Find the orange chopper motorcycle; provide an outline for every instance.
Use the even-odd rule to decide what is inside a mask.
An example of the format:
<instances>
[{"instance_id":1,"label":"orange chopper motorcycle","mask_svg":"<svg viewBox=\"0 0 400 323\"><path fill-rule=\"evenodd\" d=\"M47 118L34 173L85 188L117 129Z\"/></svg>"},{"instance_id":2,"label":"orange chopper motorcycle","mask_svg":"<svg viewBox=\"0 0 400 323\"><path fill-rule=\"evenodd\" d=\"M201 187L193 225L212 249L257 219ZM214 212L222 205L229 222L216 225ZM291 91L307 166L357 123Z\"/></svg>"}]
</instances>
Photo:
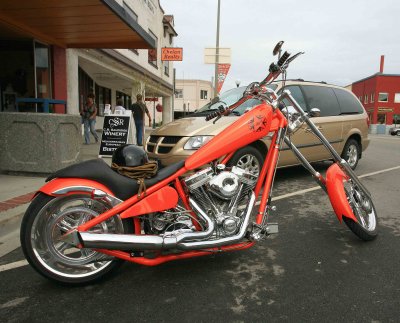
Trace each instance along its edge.
<instances>
[{"instance_id":1,"label":"orange chopper motorcycle","mask_svg":"<svg viewBox=\"0 0 400 323\"><path fill-rule=\"evenodd\" d=\"M377 234L377 215L370 194L344 159L341 158L309 118L318 115L319 109L312 109L306 114L287 89L278 94L266 86L281 75L284 82L289 64L303 53L292 55L285 51L275 63L270 64L268 76L261 82L249 84L242 98L229 107L222 103L217 111L207 116L208 120L227 115L247 100L255 98L263 102L246 113L185 160L162 169L153 177L145 180L146 194L139 194L139 183L114 171L101 159L89 160L58 171L47 179L47 183L38 190L23 218L21 228L21 243L24 254L34 269L47 278L66 284L79 284L91 282L103 277L119 266L124 260L148 266L157 265L168 261L212 254L218 252L246 249L271 234L279 232L277 224L268 222L268 215L271 209L271 193L281 146L285 143L326 193L340 222L344 221L353 233L363 240L373 240ZM331 154L334 162L328 169L325 177L317 172L291 141L290 137L305 122ZM237 150L268 135L272 138L262 169L257 175L236 166L228 167L227 163ZM273 51L274 55L280 53L283 42L279 42ZM293 109L285 108L284 100L292 105ZM261 201L257 210L256 201Z\"/></svg>"}]
</instances>

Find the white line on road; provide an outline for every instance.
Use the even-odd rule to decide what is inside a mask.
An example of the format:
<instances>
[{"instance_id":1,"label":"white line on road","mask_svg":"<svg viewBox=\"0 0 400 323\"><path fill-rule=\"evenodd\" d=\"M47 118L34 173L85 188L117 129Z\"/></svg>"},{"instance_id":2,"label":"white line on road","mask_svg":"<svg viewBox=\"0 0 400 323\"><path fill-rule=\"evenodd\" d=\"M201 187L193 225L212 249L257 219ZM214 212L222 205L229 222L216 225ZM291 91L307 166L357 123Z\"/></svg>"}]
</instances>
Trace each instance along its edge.
<instances>
[{"instance_id":1,"label":"white line on road","mask_svg":"<svg viewBox=\"0 0 400 323\"><path fill-rule=\"evenodd\" d=\"M28 265L28 262L25 260L22 260L18 261L4 265L0 266L0 272L1 272L17 268Z\"/></svg>"},{"instance_id":2,"label":"white line on road","mask_svg":"<svg viewBox=\"0 0 400 323\"><path fill-rule=\"evenodd\" d=\"M303 194L320 189L322 188L319 186L315 186L310 188L282 195L272 198L272 201L275 201L283 199L294 196ZM386 169L374 172L373 172L358 176L359 178L363 178L376 175L387 172L395 170L400 169L400 166L395 166L397 167L393 167ZM260 201L259 201L255 203L257 204L255 205L260 205Z\"/></svg>"},{"instance_id":3,"label":"white line on road","mask_svg":"<svg viewBox=\"0 0 400 323\"><path fill-rule=\"evenodd\" d=\"M280 200L283 199L294 196L299 195L320 189L319 185L314 187L310 188L278 196L272 199L272 201ZM22 261L18 261L4 265L0 265L0 272L2 272L13 269L21 267L26 265L29 263L25 260L20 260ZM363 178L380 174L395 170L400 169L400 165L395 167L389 168L382 170L365 174L364 175L360 175L359 178ZM260 205L260 202L257 202L256 205Z\"/></svg>"}]
</instances>

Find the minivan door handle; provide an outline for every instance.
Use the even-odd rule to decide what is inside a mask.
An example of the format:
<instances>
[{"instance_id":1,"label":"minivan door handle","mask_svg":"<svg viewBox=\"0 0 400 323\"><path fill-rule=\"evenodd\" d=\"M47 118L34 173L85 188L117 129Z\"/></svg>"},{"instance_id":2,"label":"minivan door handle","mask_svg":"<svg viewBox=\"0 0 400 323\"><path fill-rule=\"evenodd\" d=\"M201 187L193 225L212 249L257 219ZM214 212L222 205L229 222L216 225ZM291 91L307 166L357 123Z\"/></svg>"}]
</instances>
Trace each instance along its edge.
<instances>
[{"instance_id":1,"label":"minivan door handle","mask_svg":"<svg viewBox=\"0 0 400 323\"><path fill-rule=\"evenodd\" d=\"M309 127L305 127L307 128L304 128L305 132L312 133L312 131ZM323 129L323 127L321 126L316 126L319 131L322 131Z\"/></svg>"}]
</instances>

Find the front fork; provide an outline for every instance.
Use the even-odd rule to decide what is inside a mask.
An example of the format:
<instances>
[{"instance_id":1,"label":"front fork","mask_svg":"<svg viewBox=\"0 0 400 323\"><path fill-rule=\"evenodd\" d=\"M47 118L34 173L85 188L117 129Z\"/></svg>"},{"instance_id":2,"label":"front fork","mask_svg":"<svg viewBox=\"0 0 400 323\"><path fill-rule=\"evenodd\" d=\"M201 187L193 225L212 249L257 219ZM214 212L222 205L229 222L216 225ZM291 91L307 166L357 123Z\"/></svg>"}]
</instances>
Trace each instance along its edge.
<instances>
[{"instance_id":1,"label":"front fork","mask_svg":"<svg viewBox=\"0 0 400 323\"><path fill-rule=\"evenodd\" d=\"M280 96L278 100L288 99L293 105L296 111L300 114L300 118L304 121L333 157L335 164L329 167L327 173L326 180L321 174L315 170L307 160L293 144L287 136L284 137L284 141L297 157L303 165L312 175L318 184L328 195L340 222L343 216L347 216L358 222L352 211L347 199L346 193L342 182L351 180L354 186L358 187L360 192L366 197L371 198L370 193L362 183L346 161L339 155L328 141L292 96L288 90L285 90Z\"/></svg>"}]
</instances>

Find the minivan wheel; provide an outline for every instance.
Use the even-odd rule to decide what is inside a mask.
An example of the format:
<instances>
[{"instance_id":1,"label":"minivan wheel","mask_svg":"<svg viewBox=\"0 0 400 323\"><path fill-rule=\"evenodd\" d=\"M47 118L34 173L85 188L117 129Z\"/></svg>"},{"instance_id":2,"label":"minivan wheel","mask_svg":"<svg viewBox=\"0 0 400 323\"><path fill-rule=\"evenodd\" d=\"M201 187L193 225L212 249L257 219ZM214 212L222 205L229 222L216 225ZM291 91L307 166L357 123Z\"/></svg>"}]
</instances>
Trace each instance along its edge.
<instances>
[{"instance_id":1,"label":"minivan wheel","mask_svg":"<svg viewBox=\"0 0 400 323\"><path fill-rule=\"evenodd\" d=\"M360 154L360 147L358 143L355 139L349 139L346 143L344 147L343 152L341 157L346 160L350 167L354 170L356 167L358 163Z\"/></svg>"},{"instance_id":2,"label":"minivan wheel","mask_svg":"<svg viewBox=\"0 0 400 323\"><path fill-rule=\"evenodd\" d=\"M256 148L252 146L247 146L238 150L227 163L227 166L236 166L240 168L244 169L257 176L260 174L264 159L260 152Z\"/></svg>"}]
</instances>

